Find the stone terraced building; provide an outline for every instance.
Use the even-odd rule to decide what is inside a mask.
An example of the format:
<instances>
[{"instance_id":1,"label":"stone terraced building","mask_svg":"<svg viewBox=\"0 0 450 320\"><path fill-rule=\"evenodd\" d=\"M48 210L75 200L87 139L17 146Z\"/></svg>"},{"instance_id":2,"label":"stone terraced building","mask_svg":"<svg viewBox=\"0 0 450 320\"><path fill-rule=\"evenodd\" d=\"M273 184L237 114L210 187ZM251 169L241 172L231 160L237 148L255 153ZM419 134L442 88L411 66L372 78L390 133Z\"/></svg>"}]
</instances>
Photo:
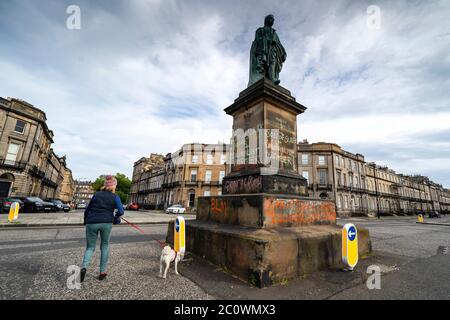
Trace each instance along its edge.
<instances>
[{"instance_id":1,"label":"stone terraced building","mask_svg":"<svg viewBox=\"0 0 450 320\"><path fill-rule=\"evenodd\" d=\"M130 196L131 202L136 202L145 208L154 209L163 209L174 204L180 204L187 208L190 212L194 211L196 205L196 201L199 196L220 195L221 191L222 180L225 175L226 170L225 165L227 152L225 144L219 144L209 145L197 143L184 144L180 149L163 157L163 163L152 167L147 170L143 169L146 163L150 162L150 158L140 158L134 165L132 184Z\"/></svg>"},{"instance_id":2,"label":"stone terraced building","mask_svg":"<svg viewBox=\"0 0 450 320\"><path fill-rule=\"evenodd\" d=\"M427 212L432 211L446 212L450 210L450 191L422 176L409 176L397 173L387 167L379 166L374 163L367 163L362 154L353 154L344 150L336 144L320 142L311 144L305 141L298 143L298 172L308 179L309 196L335 200L339 216L353 216L357 215L374 216L378 214L412 214L421 211Z\"/></svg>"},{"instance_id":3,"label":"stone terraced building","mask_svg":"<svg viewBox=\"0 0 450 320\"><path fill-rule=\"evenodd\" d=\"M71 184L70 180L66 173L68 169L66 165L66 158L57 156L51 147L54 134L48 127L46 122L47 118L44 112L25 101L13 98L0 98L0 198L18 196L37 196L43 198L59 198L63 182Z\"/></svg>"}]
</instances>

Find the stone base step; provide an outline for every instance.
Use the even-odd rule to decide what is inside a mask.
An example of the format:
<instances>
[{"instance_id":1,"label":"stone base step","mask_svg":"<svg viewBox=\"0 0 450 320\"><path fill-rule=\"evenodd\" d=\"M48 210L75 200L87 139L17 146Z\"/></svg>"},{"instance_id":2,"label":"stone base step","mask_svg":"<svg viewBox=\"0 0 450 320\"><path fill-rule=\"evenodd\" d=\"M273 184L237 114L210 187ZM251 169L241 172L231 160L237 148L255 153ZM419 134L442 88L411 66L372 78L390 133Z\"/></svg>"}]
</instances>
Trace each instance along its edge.
<instances>
[{"instance_id":1,"label":"stone base step","mask_svg":"<svg viewBox=\"0 0 450 320\"><path fill-rule=\"evenodd\" d=\"M258 287L265 287L289 279L320 270L343 267L341 259L341 228L334 225L291 227L273 229L269 230L222 224L206 221L192 220L186 222L186 250L211 262L231 272L242 279ZM366 255L371 252L371 244L368 229L358 228L359 256ZM173 244L173 221L168 225L167 242Z\"/></svg>"}]
</instances>

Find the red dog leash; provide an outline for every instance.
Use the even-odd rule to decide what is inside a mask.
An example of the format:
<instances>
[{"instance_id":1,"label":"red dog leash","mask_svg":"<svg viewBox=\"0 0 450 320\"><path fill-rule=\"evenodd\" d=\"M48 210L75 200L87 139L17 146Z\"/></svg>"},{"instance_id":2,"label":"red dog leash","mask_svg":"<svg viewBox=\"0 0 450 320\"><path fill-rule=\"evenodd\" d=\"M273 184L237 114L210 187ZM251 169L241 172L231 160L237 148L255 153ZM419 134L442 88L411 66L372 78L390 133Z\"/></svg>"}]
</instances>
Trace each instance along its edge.
<instances>
[{"instance_id":1,"label":"red dog leash","mask_svg":"<svg viewBox=\"0 0 450 320\"><path fill-rule=\"evenodd\" d=\"M141 229L141 228L134 224L126 220L125 218L121 217L119 218L123 220L132 227L137 230L141 233L145 235L147 235L151 237L152 236ZM164 243L152 237L154 241L155 240L162 248L166 245Z\"/></svg>"}]
</instances>

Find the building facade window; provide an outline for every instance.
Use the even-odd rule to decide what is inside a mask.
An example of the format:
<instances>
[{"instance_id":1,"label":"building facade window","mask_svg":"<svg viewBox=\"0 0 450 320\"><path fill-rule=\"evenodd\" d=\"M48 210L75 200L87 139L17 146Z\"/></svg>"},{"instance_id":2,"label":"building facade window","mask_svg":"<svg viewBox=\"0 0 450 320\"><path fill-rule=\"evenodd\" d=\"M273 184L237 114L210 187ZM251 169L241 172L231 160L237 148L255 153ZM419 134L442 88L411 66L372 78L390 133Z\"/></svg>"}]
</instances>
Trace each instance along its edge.
<instances>
[{"instance_id":1,"label":"building facade window","mask_svg":"<svg viewBox=\"0 0 450 320\"><path fill-rule=\"evenodd\" d=\"M308 183L309 181L309 172L307 171L302 171L302 175L307 181Z\"/></svg>"},{"instance_id":2,"label":"building facade window","mask_svg":"<svg viewBox=\"0 0 450 320\"><path fill-rule=\"evenodd\" d=\"M220 159L220 164L225 164L226 160L226 154L222 153Z\"/></svg>"},{"instance_id":3,"label":"building facade window","mask_svg":"<svg viewBox=\"0 0 450 320\"><path fill-rule=\"evenodd\" d=\"M5 161L5 164L9 164L12 165L16 162L18 153L20 148L20 144L12 143L10 143L8 149Z\"/></svg>"},{"instance_id":4,"label":"building facade window","mask_svg":"<svg viewBox=\"0 0 450 320\"><path fill-rule=\"evenodd\" d=\"M212 173L211 170L206 170L205 175L205 182L209 182L211 181L211 177Z\"/></svg>"},{"instance_id":5,"label":"building facade window","mask_svg":"<svg viewBox=\"0 0 450 320\"><path fill-rule=\"evenodd\" d=\"M318 164L320 165L324 165L326 164L325 157L326 156L318 156Z\"/></svg>"},{"instance_id":6,"label":"building facade window","mask_svg":"<svg viewBox=\"0 0 450 320\"><path fill-rule=\"evenodd\" d=\"M17 120L16 123L14 131L18 133L19 133L23 134L25 130L25 128L26 122L25 122L21 120Z\"/></svg>"},{"instance_id":7,"label":"building facade window","mask_svg":"<svg viewBox=\"0 0 450 320\"><path fill-rule=\"evenodd\" d=\"M309 155L307 154L302 154L301 157L301 161L302 165L308 165L309 163Z\"/></svg>"},{"instance_id":8,"label":"building facade window","mask_svg":"<svg viewBox=\"0 0 450 320\"><path fill-rule=\"evenodd\" d=\"M191 182L196 182L197 180L197 170L191 170L191 178L190 176Z\"/></svg>"},{"instance_id":9,"label":"building facade window","mask_svg":"<svg viewBox=\"0 0 450 320\"><path fill-rule=\"evenodd\" d=\"M338 186L342 186L342 179L341 175L342 175L341 171L338 170L337 173L337 178Z\"/></svg>"},{"instance_id":10,"label":"building facade window","mask_svg":"<svg viewBox=\"0 0 450 320\"><path fill-rule=\"evenodd\" d=\"M213 156L212 154L208 154L207 157L206 164L211 165L213 164Z\"/></svg>"},{"instance_id":11,"label":"building facade window","mask_svg":"<svg viewBox=\"0 0 450 320\"><path fill-rule=\"evenodd\" d=\"M323 169L319 169L318 171L319 177L319 184L322 185L326 185L327 183L327 170Z\"/></svg>"},{"instance_id":12,"label":"building facade window","mask_svg":"<svg viewBox=\"0 0 450 320\"><path fill-rule=\"evenodd\" d=\"M194 164L198 164L198 162L199 156L197 155L192 155L192 163Z\"/></svg>"},{"instance_id":13,"label":"building facade window","mask_svg":"<svg viewBox=\"0 0 450 320\"><path fill-rule=\"evenodd\" d=\"M219 183L222 183L222 181L225 176L225 171L220 171L219 176Z\"/></svg>"},{"instance_id":14,"label":"building facade window","mask_svg":"<svg viewBox=\"0 0 450 320\"><path fill-rule=\"evenodd\" d=\"M204 192L204 196L210 196L210 191L209 190L205 190Z\"/></svg>"}]
</instances>

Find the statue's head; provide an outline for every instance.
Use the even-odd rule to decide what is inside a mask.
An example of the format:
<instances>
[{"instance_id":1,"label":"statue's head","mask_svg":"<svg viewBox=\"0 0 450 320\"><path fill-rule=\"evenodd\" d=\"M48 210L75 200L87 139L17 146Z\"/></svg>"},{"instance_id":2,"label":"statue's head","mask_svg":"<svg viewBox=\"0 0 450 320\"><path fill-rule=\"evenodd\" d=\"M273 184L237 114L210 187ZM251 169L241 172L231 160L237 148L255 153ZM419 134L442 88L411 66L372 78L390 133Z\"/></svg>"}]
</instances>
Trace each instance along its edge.
<instances>
[{"instance_id":1,"label":"statue's head","mask_svg":"<svg viewBox=\"0 0 450 320\"><path fill-rule=\"evenodd\" d=\"M274 16L272 14L265 16L264 25L267 26L272 27L274 23Z\"/></svg>"}]
</instances>

